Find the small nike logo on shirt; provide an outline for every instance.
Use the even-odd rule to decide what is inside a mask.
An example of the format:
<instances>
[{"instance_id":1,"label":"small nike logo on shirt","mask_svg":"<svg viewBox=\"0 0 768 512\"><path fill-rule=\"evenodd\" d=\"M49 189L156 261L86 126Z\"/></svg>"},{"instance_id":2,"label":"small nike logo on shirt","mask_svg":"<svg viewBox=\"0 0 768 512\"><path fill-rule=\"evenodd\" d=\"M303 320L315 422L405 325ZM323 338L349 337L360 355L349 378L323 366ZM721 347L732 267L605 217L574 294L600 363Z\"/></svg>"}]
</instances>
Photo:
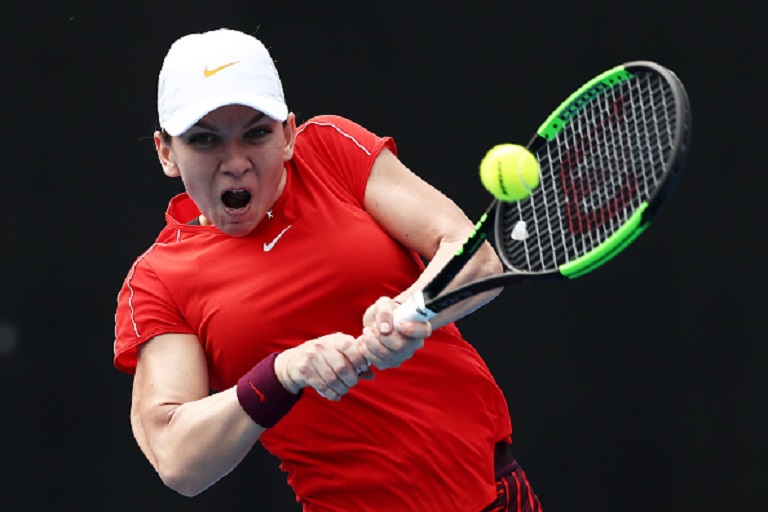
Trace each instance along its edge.
<instances>
[{"instance_id":1,"label":"small nike logo on shirt","mask_svg":"<svg viewBox=\"0 0 768 512\"><path fill-rule=\"evenodd\" d=\"M285 233L286 231L292 227L292 225L290 225L287 227L272 240L272 242L268 243L270 244L264 243L263 248L265 252L268 252L272 250L275 245Z\"/></svg>"},{"instance_id":2,"label":"small nike logo on shirt","mask_svg":"<svg viewBox=\"0 0 768 512\"><path fill-rule=\"evenodd\" d=\"M215 68L211 70L209 70L207 66L204 70L204 76L206 77L210 77L222 70L233 65L237 64L239 61L235 61Z\"/></svg>"}]
</instances>

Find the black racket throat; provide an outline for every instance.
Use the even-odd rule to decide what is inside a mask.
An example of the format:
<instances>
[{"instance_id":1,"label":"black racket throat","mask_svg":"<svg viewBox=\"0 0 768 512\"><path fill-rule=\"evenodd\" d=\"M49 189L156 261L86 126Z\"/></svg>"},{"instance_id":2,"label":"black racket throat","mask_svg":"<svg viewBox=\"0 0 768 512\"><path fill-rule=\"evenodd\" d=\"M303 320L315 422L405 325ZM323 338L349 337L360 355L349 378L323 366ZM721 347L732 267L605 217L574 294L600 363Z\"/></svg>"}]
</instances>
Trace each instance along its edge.
<instances>
[{"instance_id":1,"label":"black racket throat","mask_svg":"<svg viewBox=\"0 0 768 512\"><path fill-rule=\"evenodd\" d=\"M452 258L441 271L422 291L425 301L430 301L442 293L477 252L482 245L492 235L494 228L493 221L498 203L495 199L488 207L478 222L474 225L473 230L463 243L461 248Z\"/></svg>"}]
</instances>

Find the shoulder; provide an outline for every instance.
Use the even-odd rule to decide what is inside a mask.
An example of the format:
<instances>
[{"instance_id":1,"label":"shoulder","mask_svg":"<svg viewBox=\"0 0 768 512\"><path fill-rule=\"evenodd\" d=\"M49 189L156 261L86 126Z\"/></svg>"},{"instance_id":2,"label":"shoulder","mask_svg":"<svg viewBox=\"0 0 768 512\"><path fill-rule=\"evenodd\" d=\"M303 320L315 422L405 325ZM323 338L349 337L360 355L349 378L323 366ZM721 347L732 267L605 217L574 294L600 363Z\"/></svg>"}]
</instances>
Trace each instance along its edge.
<instances>
[{"instance_id":1,"label":"shoulder","mask_svg":"<svg viewBox=\"0 0 768 512\"><path fill-rule=\"evenodd\" d=\"M308 130L310 133L316 131L321 132L326 131L326 129L338 131L351 131L366 130L361 125L343 116L328 114L314 116L302 123L298 128L298 134Z\"/></svg>"},{"instance_id":2,"label":"shoulder","mask_svg":"<svg viewBox=\"0 0 768 512\"><path fill-rule=\"evenodd\" d=\"M297 128L297 143L303 141L322 140L345 146L352 150L358 149L370 156L376 154L384 144L388 144L394 148L394 143L391 137L382 137L357 122L338 115L319 115L309 119Z\"/></svg>"},{"instance_id":3,"label":"shoulder","mask_svg":"<svg viewBox=\"0 0 768 512\"><path fill-rule=\"evenodd\" d=\"M336 115L319 115L309 119L298 127L293 161L300 174L317 176L326 188L345 201L361 206L363 200L368 177L374 162L383 148L389 145L395 147L390 137L380 137L352 120Z\"/></svg>"}]
</instances>

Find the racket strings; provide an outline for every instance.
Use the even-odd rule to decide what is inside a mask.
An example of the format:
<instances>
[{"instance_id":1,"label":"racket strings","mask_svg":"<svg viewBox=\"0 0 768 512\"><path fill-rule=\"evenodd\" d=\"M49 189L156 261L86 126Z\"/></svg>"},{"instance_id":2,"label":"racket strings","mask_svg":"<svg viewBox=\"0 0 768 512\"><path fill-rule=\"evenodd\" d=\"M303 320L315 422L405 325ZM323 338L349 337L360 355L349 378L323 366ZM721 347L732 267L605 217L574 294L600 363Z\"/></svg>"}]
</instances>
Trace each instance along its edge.
<instances>
[{"instance_id":1,"label":"racket strings","mask_svg":"<svg viewBox=\"0 0 768 512\"><path fill-rule=\"evenodd\" d=\"M553 140L546 142L536 150L541 172L540 185L528 200L504 205L501 232L504 237L498 244L509 266L523 272L548 272L580 257L601 244L621 227L643 203L649 200L662 183L667 164L674 149L677 119L675 92L665 77L653 72L643 72L613 86L581 109ZM527 237L511 236L514 229L521 221L525 223Z\"/></svg>"}]
</instances>

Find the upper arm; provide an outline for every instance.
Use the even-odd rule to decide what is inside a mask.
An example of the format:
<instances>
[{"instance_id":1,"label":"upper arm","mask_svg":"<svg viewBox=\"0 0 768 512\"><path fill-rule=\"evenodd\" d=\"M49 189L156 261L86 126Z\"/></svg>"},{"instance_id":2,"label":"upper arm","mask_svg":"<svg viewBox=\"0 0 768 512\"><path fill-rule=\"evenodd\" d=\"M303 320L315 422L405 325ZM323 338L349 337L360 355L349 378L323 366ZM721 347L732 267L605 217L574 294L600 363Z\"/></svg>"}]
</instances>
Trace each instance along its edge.
<instances>
[{"instance_id":1,"label":"upper arm","mask_svg":"<svg viewBox=\"0 0 768 512\"><path fill-rule=\"evenodd\" d=\"M388 149L384 149L375 160L367 184L364 201L365 208L377 222L383 226L398 242L431 260L442 242L461 242L471 231L473 225L460 208L450 199L412 172Z\"/></svg>"},{"instance_id":2,"label":"upper arm","mask_svg":"<svg viewBox=\"0 0 768 512\"><path fill-rule=\"evenodd\" d=\"M203 350L196 336L189 334L162 334L145 343L139 348L136 370L133 383L131 418L132 429L139 445L150 461L154 462L152 446L154 438L170 420L176 408L182 404L203 398L209 394L207 366Z\"/></svg>"}]
</instances>

